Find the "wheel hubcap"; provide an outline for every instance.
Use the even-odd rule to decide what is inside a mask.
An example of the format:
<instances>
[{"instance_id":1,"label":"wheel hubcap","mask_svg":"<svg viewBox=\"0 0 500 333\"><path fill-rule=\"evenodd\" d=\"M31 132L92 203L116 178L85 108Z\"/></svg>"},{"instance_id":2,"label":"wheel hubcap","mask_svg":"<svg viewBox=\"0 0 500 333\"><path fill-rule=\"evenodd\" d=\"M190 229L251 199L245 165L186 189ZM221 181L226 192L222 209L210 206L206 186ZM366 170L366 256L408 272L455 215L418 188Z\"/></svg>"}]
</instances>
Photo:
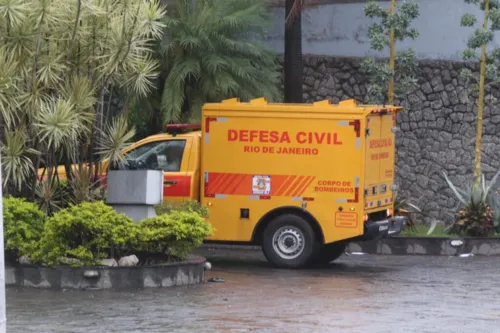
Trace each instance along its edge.
<instances>
[{"instance_id":1,"label":"wheel hubcap","mask_svg":"<svg viewBox=\"0 0 500 333\"><path fill-rule=\"evenodd\" d=\"M276 231L273 237L273 247L275 252L282 258L288 260L294 259L301 255L304 249L304 238L303 234L301 230L297 228L289 226L286 226L281 228Z\"/></svg>"}]
</instances>

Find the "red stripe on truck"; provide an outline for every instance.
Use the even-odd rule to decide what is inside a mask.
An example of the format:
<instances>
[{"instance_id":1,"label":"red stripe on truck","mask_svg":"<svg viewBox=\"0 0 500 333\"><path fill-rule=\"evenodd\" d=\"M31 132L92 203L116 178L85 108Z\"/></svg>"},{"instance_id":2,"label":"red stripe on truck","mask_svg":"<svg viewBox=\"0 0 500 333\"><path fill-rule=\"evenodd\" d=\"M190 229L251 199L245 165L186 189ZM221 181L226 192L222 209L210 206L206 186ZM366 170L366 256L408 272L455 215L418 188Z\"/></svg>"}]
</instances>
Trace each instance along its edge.
<instances>
[{"instance_id":1,"label":"red stripe on truck","mask_svg":"<svg viewBox=\"0 0 500 333\"><path fill-rule=\"evenodd\" d=\"M213 197L217 194L236 195L252 195L253 178L254 174L220 173L208 173L208 182L204 183L206 197ZM316 177L312 176L273 175L270 175L271 179L271 196L288 196L299 197L309 188Z\"/></svg>"},{"instance_id":2,"label":"red stripe on truck","mask_svg":"<svg viewBox=\"0 0 500 333\"><path fill-rule=\"evenodd\" d=\"M214 117L207 117L205 120L205 133L209 133L210 129L210 122L215 121L218 119Z\"/></svg>"}]
</instances>

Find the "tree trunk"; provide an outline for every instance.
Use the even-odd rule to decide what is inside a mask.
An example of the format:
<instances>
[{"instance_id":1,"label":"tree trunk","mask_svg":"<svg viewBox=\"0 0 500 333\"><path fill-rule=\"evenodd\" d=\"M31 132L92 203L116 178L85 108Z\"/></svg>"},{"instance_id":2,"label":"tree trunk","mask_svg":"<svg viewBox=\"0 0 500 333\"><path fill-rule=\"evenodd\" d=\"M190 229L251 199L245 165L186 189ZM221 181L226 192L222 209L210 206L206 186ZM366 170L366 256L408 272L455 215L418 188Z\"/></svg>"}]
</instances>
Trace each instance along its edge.
<instances>
[{"instance_id":1,"label":"tree trunk","mask_svg":"<svg viewBox=\"0 0 500 333\"><path fill-rule=\"evenodd\" d=\"M390 51L389 66L393 72L394 73L394 72L395 66L395 32L394 28L391 28L390 39ZM388 104L390 105L394 105L394 77L395 73L389 81L388 88ZM395 12L395 4L396 0L391 0L391 4L390 11L391 14Z\"/></svg>"},{"instance_id":2,"label":"tree trunk","mask_svg":"<svg viewBox=\"0 0 500 333\"><path fill-rule=\"evenodd\" d=\"M302 74L303 70L302 53L302 46L301 42L302 38L301 27L301 13L299 12L291 24L285 26L284 65L284 101L288 103L302 103ZM285 18L288 16L296 0L285 0Z\"/></svg>"},{"instance_id":3,"label":"tree trunk","mask_svg":"<svg viewBox=\"0 0 500 333\"><path fill-rule=\"evenodd\" d=\"M483 44L481 48L480 69L479 95L477 117L477 129L475 147L475 183L476 187L480 186L482 170L481 169L482 136L483 128L484 94L485 96L485 82L486 48L486 44ZM488 26L489 0L485 0L484 18L483 29L487 30Z\"/></svg>"}]
</instances>

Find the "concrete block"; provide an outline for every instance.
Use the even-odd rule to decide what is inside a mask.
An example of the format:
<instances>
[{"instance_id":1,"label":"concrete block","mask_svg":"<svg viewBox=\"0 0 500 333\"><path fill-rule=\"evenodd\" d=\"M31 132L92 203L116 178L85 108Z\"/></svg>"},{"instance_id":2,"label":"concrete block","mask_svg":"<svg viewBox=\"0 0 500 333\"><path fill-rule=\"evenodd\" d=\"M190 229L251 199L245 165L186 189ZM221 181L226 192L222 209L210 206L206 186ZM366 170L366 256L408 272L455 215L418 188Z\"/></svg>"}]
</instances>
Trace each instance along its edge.
<instances>
[{"instance_id":1,"label":"concrete block","mask_svg":"<svg viewBox=\"0 0 500 333\"><path fill-rule=\"evenodd\" d=\"M164 182L163 171L153 170L113 170L108 173L107 178L107 187L108 191L107 200L108 204L116 204L159 205L163 200L163 194Z\"/></svg>"}]
</instances>

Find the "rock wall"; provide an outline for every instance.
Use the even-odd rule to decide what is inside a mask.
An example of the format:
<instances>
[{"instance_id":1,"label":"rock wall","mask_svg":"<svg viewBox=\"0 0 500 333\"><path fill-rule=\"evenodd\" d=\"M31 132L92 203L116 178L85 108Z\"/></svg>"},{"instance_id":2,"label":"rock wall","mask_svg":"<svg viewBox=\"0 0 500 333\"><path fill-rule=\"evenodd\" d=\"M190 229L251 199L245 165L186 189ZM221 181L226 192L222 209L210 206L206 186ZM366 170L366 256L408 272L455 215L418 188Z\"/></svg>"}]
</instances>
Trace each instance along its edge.
<instances>
[{"instance_id":1,"label":"rock wall","mask_svg":"<svg viewBox=\"0 0 500 333\"><path fill-rule=\"evenodd\" d=\"M405 106L405 110L398 115L398 124L401 129L397 136L397 154L396 179L401 188L401 197L406 198L423 210L426 221L435 220L446 223L452 223L459 204L445 182L442 172L446 172L455 184L463 185L472 180L474 168L474 155L476 128L476 107L477 93L471 84L466 84L459 76L460 71L465 65L477 74L478 66L458 62L425 60L419 62L419 80L420 88L406 99L397 103ZM366 102L366 92L365 79L359 70L361 59L356 58L304 56L304 101L310 102L330 98L334 103L345 99L354 98L359 102ZM484 119L482 166L486 179L490 179L496 171L500 169L500 110L492 102L485 108ZM500 98L500 90L494 89L487 92L487 98Z\"/></svg>"}]
</instances>

